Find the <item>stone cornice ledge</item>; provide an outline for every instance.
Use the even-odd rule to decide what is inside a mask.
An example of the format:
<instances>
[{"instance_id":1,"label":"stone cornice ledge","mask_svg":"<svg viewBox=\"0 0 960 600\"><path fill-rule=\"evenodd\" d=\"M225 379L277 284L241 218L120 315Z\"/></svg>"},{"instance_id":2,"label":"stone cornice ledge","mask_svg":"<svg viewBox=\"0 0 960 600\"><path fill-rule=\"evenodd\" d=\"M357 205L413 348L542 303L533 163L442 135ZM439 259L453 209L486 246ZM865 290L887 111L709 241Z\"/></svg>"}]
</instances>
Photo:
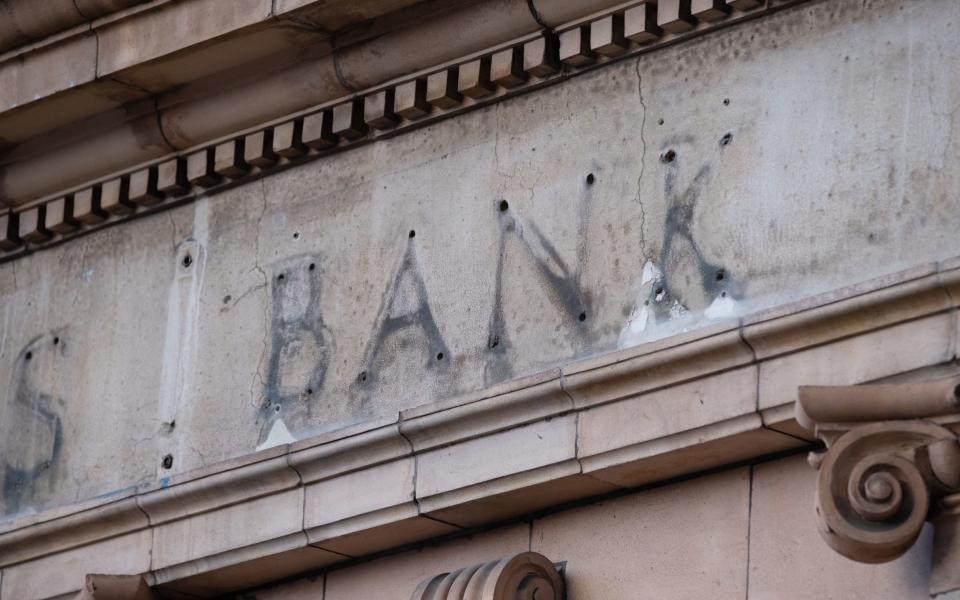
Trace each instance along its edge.
<instances>
[{"instance_id":1,"label":"stone cornice ledge","mask_svg":"<svg viewBox=\"0 0 960 600\"><path fill-rule=\"evenodd\" d=\"M188 134L170 153L168 132L153 141L146 150L131 142L123 128L85 138L38 159L14 161L0 168L6 202L16 208L0 215L0 261L9 260L101 228L182 204L324 156L390 137L556 83L605 65L789 8L808 0L719 0L715 2L665 1L654 4L645 0L574 2L541 0L535 4L542 15L548 7L552 16L577 18L547 29L502 36L479 51L410 70L364 79L368 87L321 100L306 101L303 90L292 89L281 96L296 101L285 109L257 106L259 116L247 118L240 124L217 128L217 134L196 131L235 111L238 99L228 93L209 105L173 104L164 118L177 124L169 129ZM380 64L369 56L410 51L408 47L357 51L356 63L367 66ZM309 64L289 77L299 83L320 70ZM49 173L72 175L54 184ZM329 55L325 71L336 71ZM338 68L343 69L343 52L338 50ZM176 105L190 108L175 117ZM251 95L244 86L236 93ZM606 5L600 13L588 11Z\"/></svg>"},{"instance_id":2,"label":"stone cornice ledge","mask_svg":"<svg viewBox=\"0 0 960 600\"><path fill-rule=\"evenodd\" d=\"M794 399L765 396L764 372L780 361L803 357L802 384L846 385L898 375L904 371L952 363L956 353L960 260L922 266L753 316L652 343L595 357L449 400L405 410L399 414L211 466L128 492L0 524L0 567L4 597L16 597L63 556L63 568L78 570L69 589L56 589L57 595L79 590L88 572L111 572L112 566L87 566L74 553L97 558L99 549L122 540L138 546L150 567L143 571L150 585L206 597L439 536L500 522L572 501L647 484L807 445L813 438L781 413ZM894 334L908 344L912 336L930 337L930 332L943 332L918 364L913 353L893 361L881 359L894 351L876 340ZM864 360L883 369L837 375L837 361ZM864 344L855 358L845 348L852 342ZM779 365L778 378L790 380Z\"/></svg>"}]
</instances>

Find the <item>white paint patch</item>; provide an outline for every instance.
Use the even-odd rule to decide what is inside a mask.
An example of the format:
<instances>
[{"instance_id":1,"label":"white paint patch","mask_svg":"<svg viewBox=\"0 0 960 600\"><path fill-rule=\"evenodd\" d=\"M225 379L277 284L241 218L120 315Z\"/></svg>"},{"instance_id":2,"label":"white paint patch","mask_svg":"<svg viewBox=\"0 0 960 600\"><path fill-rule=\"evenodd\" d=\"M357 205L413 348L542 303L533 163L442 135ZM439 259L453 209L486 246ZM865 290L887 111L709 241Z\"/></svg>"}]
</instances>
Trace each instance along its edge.
<instances>
[{"instance_id":1,"label":"white paint patch","mask_svg":"<svg viewBox=\"0 0 960 600\"><path fill-rule=\"evenodd\" d=\"M714 299L714 301L705 309L704 314L708 319L715 320L735 316L737 313L737 304L735 300L728 295L721 295Z\"/></svg>"},{"instance_id":2,"label":"white paint patch","mask_svg":"<svg viewBox=\"0 0 960 600\"><path fill-rule=\"evenodd\" d=\"M651 261L647 261L643 267L635 304L618 338L618 348L624 348L636 345L645 340L645 332L651 316L649 306L649 283L658 281L662 278L662 274L658 267Z\"/></svg>"},{"instance_id":3,"label":"white paint patch","mask_svg":"<svg viewBox=\"0 0 960 600\"><path fill-rule=\"evenodd\" d=\"M265 449L290 443L298 441L289 431L282 419L277 419L272 425L269 433L265 441L256 447L256 452Z\"/></svg>"}]
</instances>

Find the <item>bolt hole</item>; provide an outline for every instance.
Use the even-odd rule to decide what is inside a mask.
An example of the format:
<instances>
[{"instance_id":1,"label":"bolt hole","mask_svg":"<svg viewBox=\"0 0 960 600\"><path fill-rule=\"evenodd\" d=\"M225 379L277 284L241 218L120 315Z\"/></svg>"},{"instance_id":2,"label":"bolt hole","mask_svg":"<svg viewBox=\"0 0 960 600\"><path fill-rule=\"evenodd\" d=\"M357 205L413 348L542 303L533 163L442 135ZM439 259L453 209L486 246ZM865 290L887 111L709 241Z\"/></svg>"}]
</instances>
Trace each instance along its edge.
<instances>
[{"instance_id":1,"label":"bolt hole","mask_svg":"<svg viewBox=\"0 0 960 600\"><path fill-rule=\"evenodd\" d=\"M281 406L278 404L279 405L275 405L275 412L279 413L281 410Z\"/></svg>"},{"instance_id":2,"label":"bolt hole","mask_svg":"<svg viewBox=\"0 0 960 600\"><path fill-rule=\"evenodd\" d=\"M504 212L508 210L509 208L509 203L505 200L501 200L499 204L499 208L500 212Z\"/></svg>"},{"instance_id":3,"label":"bolt hole","mask_svg":"<svg viewBox=\"0 0 960 600\"><path fill-rule=\"evenodd\" d=\"M58 337L54 337L53 342L54 345L58 345L60 342L60 338Z\"/></svg>"},{"instance_id":4,"label":"bolt hole","mask_svg":"<svg viewBox=\"0 0 960 600\"><path fill-rule=\"evenodd\" d=\"M298 232L294 232L293 235L293 239L295 240L299 240L301 236L302 235Z\"/></svg>"},{"instance_id":5,"label":"bolt hole","mask_svg":"<svg viewBox=\"0 0 960 600\"><path fill-rule=\"evenodd\" d=\"M358 375L358 381L361 383L366 382L368 376L366 371L362 372Z\"/></svg>"},{"instance_id":6,"label":"bolt hole","mask_svg":"<svg viewBox=\"0 0 960 600\"><path fill-rule=\"evenodd\" d=\"M722 298L725 298L727 296L727 292L725 291L724 291L720 294Z\"/></svg>"},{"instance_id":7,"label":"bolt hole","mask_svg":"<svg viewBox=\"0 0 960 600\"><path fill-rule=\"evenodd\" d=\"M183 267L188 268L192 265L193 260L190 254L186 254L182 259L182 263Z\"/></svg>"},{"instance_id":8,"label":"bolt hole","mask_svg":"<svg viewBox=\"0 0 960 600\"><path fill-rule=\"evenodd\" d=\"M282 281L285 279L285 275L283 274L279 274L277 278L279 280L277 281Z\"/></svg>"},{"instance_id":9,"label":"bolt hole","mask_svg":"<svg viewBox=\"0 0 960 600\"><path fill-rule=\"evenodd\" d=\"M436 359L439 361L442 361L444 357L444 354L441 352L436 355Z\"/></svg>"},{"instance_id":10,"label":"bolt hole","mask_svg":"<svg viewBox=\"0 0 960 600\"><path fill-rule=\"evenodd\" d=\"M585 312L581 312L578 317L578 319L580 322L584 322L586 320L587 316Z\"/></svg>"},{"instance_id":11,"label":"bolt hole","mask_svg":"<svg viewBox=\"0 0 960 600\"><path fill-rule=\"evenodd\" d=\"M306 394L309 396L313 395L313 389L311 388L307 388L306 390Z\"/></svg>"},{"instance_id":12,"label":"bolt hole","mask_svg":"<svg viewBox=\"0 0 960 600\"><path fill-rule=\"evenodd\" d=\"M166 454L162 459L162 467L165 469L171 469L173 465L173 456L170 454Z\"/></svg>"},{"instance_id":13,"label":"bolt hole","mask_svg":"<svg viewBox=\"0 0 960 600\"><path fill-rule=\"evenodd\" d=\"M661 162L666 163L671 163L675 161L676 157L676 152L672 149L671 149L664 152L661 156Z\"/></svg>"},{"instance_id":14,"label":"bolt hole","mask_svg":"<svg viewBox=\"0 0 960 600\"><path fill-rule=\"evenodd\" d=\"M664 293L664 289L661 287L659 287L655 289L655 296L659 299L660 296Z\"/></svg>"},{"instance_id":15,"label":"bolt hole","mask_svg":"<svg viewBox=\"0 0 960 600\"><path fill-rule=\"evenodd\" d=\"M716 272L715 277L716 281L723 281L725 278L725 274L724 270L721 269Z\"/></svg>"},{"instance_id":16,"label":"bolt hole","mask_svg":"<svg viewBox=\"0 0 960 600\"><path fill-rule=\"evenodd\" d=\"M25 355L25 359L27 360L31 360L33 356L32 352L28 351Z\"/></svg>"},{"instance_id":17,"label":"bolt hole","mask_svg":"<svg viewBox=\"0 0 960 600\"><path fill-rule=\"evenodd\" d=\"M720 140L720 145L725 147L726 146L730 144L732 140L732 133L725 133Z\"/></svg>"},{"instance_id":18,"label":"bolt hole","mask_svg":"<svg viewBox=\"0 0 960 600\"><path fill-rule=\"evenodd\" d=\"M595 176L592 172L586 176L586 184L589 185L593 185L595 182Z\"/></svg>"},{"instance_id":19,"label":"bolt hole","mask_svg":"<svg viewBox=\"0 0 960 600\"><path fill-rule=\"evenodd\" d=\"M495 348L499 345L500 341L500 340L499 336L494 336L490 342L489 346L491 349Z\"/></svg>"},{"instance_id":20,"label":"bolt hole","mask_svg":"<svg viewBox=\"0 0 960 600\"><path fill-rule=\"evenodd\" d=\"M723 105L725 106L729 106L730 104L730 100L729 98L725 98L723 101Z\"/></svg>"},{"instance_id":21,"label":"bolt hole","mask_svg":"<svg viewBox=\"0 0 960 600\"><path fill-rule=\"evenodd\" d=\"M664 124L664 120L665 119L661 118L659 119L658 120L658 125L662 125Z\"/></svg>"},{"instance_id":22,"label":"bolt hole","mask_svg":"<svg viewBox=\"0 0 960 600\"><path fill-rule=\"evenodd\" d=\"M308 267L309 272L310 271L314 271L316 267L315 263L310 263Z\"/></svg>"},{"instance_id":23,"label":"bolt hole","mask_svg":"<svg viewBox=\"0 0 960 600\"><path fill-rule=\"evenodd\" d=\"M413 238L416 236L416 232L414 230L410 230L409 233L409 238Z\"/></svg>"}]
</instances>

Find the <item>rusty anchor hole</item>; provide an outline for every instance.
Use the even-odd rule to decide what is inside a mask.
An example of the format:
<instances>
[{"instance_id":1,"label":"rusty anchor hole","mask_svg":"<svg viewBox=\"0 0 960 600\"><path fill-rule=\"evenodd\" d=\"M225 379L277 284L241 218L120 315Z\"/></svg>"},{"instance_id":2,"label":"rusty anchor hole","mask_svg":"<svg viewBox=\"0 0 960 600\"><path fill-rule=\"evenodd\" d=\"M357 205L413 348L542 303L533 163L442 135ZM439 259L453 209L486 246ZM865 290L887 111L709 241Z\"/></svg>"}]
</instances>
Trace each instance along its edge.
<instances>
[{"instance_id":1,"label":"rusty anchor hole","mask_svg":"<svg viewBox=\"0 0 960 600\"><path fill-rule=\"evenodd\" d=\"M509 208L509 203L505 200L501 200L499 204L499 208L500 212L506 212Z\"/></svg>"}]
</instances>

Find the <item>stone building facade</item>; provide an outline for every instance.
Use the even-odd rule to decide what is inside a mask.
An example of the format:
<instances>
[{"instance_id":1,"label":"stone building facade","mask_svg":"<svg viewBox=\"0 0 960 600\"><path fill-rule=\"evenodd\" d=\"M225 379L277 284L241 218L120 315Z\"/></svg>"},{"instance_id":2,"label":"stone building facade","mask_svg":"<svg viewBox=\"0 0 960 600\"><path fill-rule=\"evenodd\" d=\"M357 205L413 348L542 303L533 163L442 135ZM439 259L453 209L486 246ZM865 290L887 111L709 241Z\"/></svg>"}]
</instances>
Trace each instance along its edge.
<instances>
[{"instance_id":1,"label":"stone building facade","mask_svg":"<svg viewBox=\"0 0 960 600\"><path fill-rule=\"evenodd\" d=\"M0 0L0 600L83 599L506 600L960 598L960 370L956 365L960 326L960 84L960 2L942 0Z\"/></svg>"}]
</instances>

